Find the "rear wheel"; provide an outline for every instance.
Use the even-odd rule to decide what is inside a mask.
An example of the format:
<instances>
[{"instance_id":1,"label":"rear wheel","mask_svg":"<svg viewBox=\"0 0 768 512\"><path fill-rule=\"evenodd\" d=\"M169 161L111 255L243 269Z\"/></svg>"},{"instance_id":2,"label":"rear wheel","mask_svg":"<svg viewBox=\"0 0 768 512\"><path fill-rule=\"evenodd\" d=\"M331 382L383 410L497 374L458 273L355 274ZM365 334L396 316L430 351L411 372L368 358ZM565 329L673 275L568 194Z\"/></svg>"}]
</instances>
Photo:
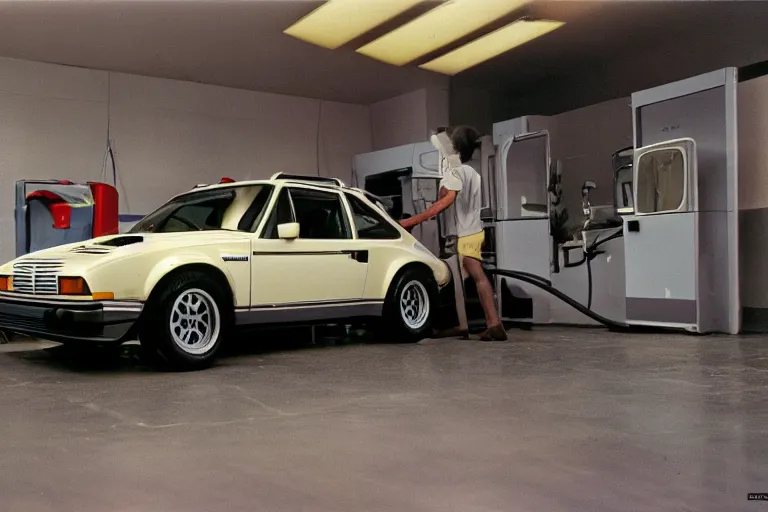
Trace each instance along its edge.
<instances>
[{"instance_id":1,"label":"rear wheel","mask_svg":"<svg viewBox=\"0 0 768 512\"><path fill-rule=\"evenodd\" d=\"M416 268L410 268L401 273L393 280L385 300L383 315L378 330L384 341L406 343L415 343L427 337L431 331L432 323L437 306L437 286L435 280L429 272Z\"/></svg>"},{"instance_id":2,"label":"rear wheel","mask_svg":"<svg viewBox=\"0 0 768 512\"><path fill-rule=\"evenodd\" d=\"M212 364L231 325L231 301L216 281L203 272L193 271L174 276L164 286L157 297L148 304L148 316L142 321L139 338L145 356L151 364L161 366L165 363L178 370L194 370L204 368Z\"/></svg>"}]
</instances>

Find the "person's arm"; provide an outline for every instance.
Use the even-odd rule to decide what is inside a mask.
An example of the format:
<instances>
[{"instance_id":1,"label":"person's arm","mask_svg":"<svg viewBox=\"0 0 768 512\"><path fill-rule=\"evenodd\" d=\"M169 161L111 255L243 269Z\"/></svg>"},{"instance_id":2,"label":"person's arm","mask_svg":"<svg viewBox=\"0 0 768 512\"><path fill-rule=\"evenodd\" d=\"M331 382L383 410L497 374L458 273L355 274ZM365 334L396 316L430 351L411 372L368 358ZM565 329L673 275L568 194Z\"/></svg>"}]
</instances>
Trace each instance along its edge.
<instances>
[{"instance_id":1,"label":"person's arm","mask_svg":"<svg viewBox=\"0 0 768 512\"><path fill-rule=\"evenodd\" d=\"M408 218L400 221L401 226L406 229L409 229L421 223L438 215L454 203L457 193L455 190L450 190L442 189L446 192L440 194L442 197L434 203L425 211Z\"/></svg>"}]
</instances>

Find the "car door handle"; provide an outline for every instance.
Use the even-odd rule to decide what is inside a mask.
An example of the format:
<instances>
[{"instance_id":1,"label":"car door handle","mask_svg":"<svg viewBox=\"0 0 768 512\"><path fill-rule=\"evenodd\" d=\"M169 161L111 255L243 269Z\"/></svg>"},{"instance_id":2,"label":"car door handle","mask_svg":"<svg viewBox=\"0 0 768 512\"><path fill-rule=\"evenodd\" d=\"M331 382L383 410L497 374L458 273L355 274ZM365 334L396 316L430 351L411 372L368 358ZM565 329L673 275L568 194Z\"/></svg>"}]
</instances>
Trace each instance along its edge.
<instances>
[{"instance_id":1,"label":"car door handle","mask_svg":"<svg viewBox=\"0 0 768 512\"><path fill-rule=\"evenodd\" d=\"M368 263L368 251L366 250L362 250L358 251L349 251L349 254L351 258L360 263Z\"/></svg>"}]
</instances>

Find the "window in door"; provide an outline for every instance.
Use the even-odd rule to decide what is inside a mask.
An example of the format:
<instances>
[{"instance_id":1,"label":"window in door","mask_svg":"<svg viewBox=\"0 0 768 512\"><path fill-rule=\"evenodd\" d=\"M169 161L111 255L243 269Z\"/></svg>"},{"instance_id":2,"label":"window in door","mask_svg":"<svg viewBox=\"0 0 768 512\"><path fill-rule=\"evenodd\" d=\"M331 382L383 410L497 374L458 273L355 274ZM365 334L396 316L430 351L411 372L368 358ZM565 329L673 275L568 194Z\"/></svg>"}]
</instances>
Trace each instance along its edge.
<instances>
[{"instance_id":1,"label":"window in door","mask_svg":"<svg viewBox=\"0 0 768 512\"><path fill-rule=\"evenodd\" d=\"M357 231L358 238L363 239L377 239L381 240L392 239L398 239L401 237L400 232L372 208L356 197L350 194L345 194L351 208L353 220Z\"/></svg>"},{"instance_id":2,"label":"window in door","mask_svg":"<svg viewBox=\"0 0 768 512\"><path fill-rule=\"evenodd\" d=\"M238 222L237 227L238 231L254 232L257 228L266 213L266 207L272 195L273 187L265 187L258 192L249 206Z\"/></svg>"},{"instance_id":3,"label":"window in door","mask_svg":"<svg viewBox=\"0 0 768 512\"><path fill-rule=\"evenodd\" d=\"M300 239L325 239L329 240L348 239L352 238L351 232L346 211L341 200L340 194L333 192L329 192L300 188L290 188L290 195L296 220L300 225Z\"/></svg>"},{"instance_id":4,"label":"window in door","mask_svg":"<svg viewBox=\"0 0 768 512\"><path fill-rule=\"evenodd\" d=\"M286 187L280 191L277 201L270 214L270 216L265 226L262 238L267 239L279 239L277 227L280 224L295 222L294 219L289 191Z\"/></svg>"},{"instance_id":5,"label":"window in door","mask_svg":"<svg viewBox=\"0 0 768 512\"><path fill-rule=\"evenodd\" d=\"M686 187L685 183L686 175L685 155L679 148L669 148L650 151L641 155L638 160L637 167L637 176L638 182L636 211L641 214L679 211L685 200Z\"/></svg>"}]
</instances>

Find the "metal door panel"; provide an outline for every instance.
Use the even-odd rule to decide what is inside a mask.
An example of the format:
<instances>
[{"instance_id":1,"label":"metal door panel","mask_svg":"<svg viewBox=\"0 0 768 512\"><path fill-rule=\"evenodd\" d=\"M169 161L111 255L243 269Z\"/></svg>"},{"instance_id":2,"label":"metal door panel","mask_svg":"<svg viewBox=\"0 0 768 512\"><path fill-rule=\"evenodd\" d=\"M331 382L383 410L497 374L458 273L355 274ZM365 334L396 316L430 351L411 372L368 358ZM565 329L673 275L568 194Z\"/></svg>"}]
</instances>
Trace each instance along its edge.
<instances>
[{"instance_id":1,"label":"metal door panel","mask_svg":"<svg viewBox=\"0 0 768 512\"><path fill-rule=\"evenodd\" d=\"M259 240L254 243L252 266L251 306L256 306L319 302L360 299L363 295L368 269L368 262L355 257L363 244L356 240L343 240L331 242L324 240L306 240L298 239L293 241L279 240Z\"/></svg>"},{"instance_id":2,"label":"metal door panel","mask_svg":"<svg viewBox=\"0 0 768 512\"><path fill-rule=\"evenodd\" d=\"M697 294L697 270L696 266L697 242L697 212L687 212L664 215L642 216L628 216L624 218L624 232L626 279L626 297L627 321L631 321L677 324L697 324L696 298ZM640 231L631 231L630 224L636 222Z\"/></svg>"},{"instance_id":3,"label":"metal door panel","mask_svg":"<svg viewBox=\"0 0 768 512\"><path fill-rule=\"evenodd\" d=\"M549 280L551 275L551 265L549 257L551 250L551 243L549 233L549 218L498 222L496 227L498 244L497 253L498 267L502 269L521 271L537 275ZM533 298L534 308L534 323L548 323L551 318L549 303L551 297L546 293L531 285L514 282Z\"/></svg>"},{"instance_id":4,"label":"metal door panel","mask_svg":"<svg viewBox=\"0 0 768 512\"><path fill-rule=\"evenodd\" d=\"M498 155L499 181L496 186L498 217L496 229L498 267L503 269L522 270L550 280L552 247L550 234L548 182L550 165L549 134L546 130L541 132L519 135L504 142ZM534 287L527 285L519 285L534 300L534 323L547 323L551 321L550 297ZM525 211L524 197L528 202L543 205L543 212Z\"/></svg>"}]
</instances>

